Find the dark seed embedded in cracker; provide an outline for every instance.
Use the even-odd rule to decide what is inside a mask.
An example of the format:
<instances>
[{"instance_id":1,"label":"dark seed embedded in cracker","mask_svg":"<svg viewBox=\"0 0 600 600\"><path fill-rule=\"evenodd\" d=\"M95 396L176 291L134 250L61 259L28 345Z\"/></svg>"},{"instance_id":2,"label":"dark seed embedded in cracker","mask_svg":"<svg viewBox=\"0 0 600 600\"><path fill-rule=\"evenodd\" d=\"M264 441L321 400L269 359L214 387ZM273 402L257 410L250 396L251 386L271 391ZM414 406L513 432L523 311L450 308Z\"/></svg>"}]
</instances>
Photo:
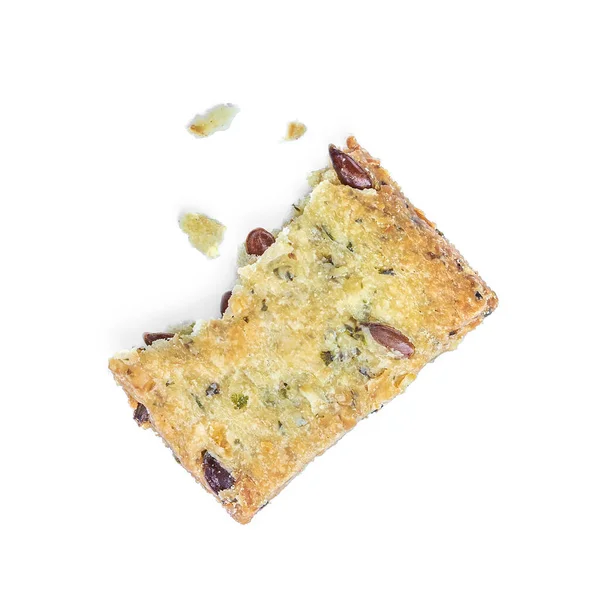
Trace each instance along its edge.
<instances>
[{"instance_id":1,"label":"dark seed embedded in cracker","mask_svg":"<svg viewBox=\"0 0 600 600\"><path fill-rule=\"evenodd\" d=\"M367 327L375 341L388 349L399 353L408 358L414 353L415 348L411 341L404 334L392 327L381 323L363 323L363 326Z\"/></svg>"},{"instance_id":2,"label":"dark seed embedded in cracker","mask_svg":"<svg viewBox=\"0 0 600 600\"><path fill-rule=\"evenodd\" d=\"M356 189L365 189L373 187L370 177L366 170L357 163L354 159L331 144L329 147L329 152L333 167L341 183Z\"/></svg>"},{"instance_id":3,"label":"dark seed embedded in cracker","mask_svg":"<svg viewBox=\"0 0 600 600\"><path fill-rule=\"evenodd\" d=\"M229 472L220 464L216 458L212 456L209 452L205 452L203 456L203 469L205 478L208 485L215 494L219 494L222 490L230 489L234 485L235 480Z\"/></svg>"},{"instance_id":4,"label":"dark seed embedded in cracker","mask_svg":"<svg viewBox=\"0 0 600 600\"><path fill-rule=\"evenodd\" d=\"M220 394L220 387L217 383L213 382L207 387L205 392L207 396L211 397L212 396Z\"/></svg>"},{"instance_id":5,"label":"dark seed embedded in cracker","mask_svg":"<svg viewBox=\"0 0 600 600\"><path fill-rule=\"evenodd\" d=\"M174 337L174 333L162 332L153 333L149 332L145 332L143 335L143 339L146 345L152 345L155 341L160 340L166 340L170 339Z\"/></svg>"},{"instance_id":6,"label":"dark seed embedded in cracker","mask_svg":"<svg viewBox=\"0 0 600 600\"><path fill-rule=\"evenodd\" d=\"M224 315L228 307L229 301L232 295L232 291L227 291L222 295L220 303L220 309L221 315Z\"/></svg>"},{"instance_id":7,"label":"dark seed embedded in cracker","mask_svg":"<svg viewBox=\"0 0 600 600\"><path fill-rule=\"evenodd\" d=\"M146 408L143 404L139 403L138 404L134 412L134 420L140 425L149 421L149 414Z\"/></svg>"},{"instance_id":8,"label":"dark seed embedded in cracker","mask_svg":"<svg viewBox=\"0 0 600 600\"><path fill-rule=\"evenodd\" d=\"M249 233L246 239L246 249L249 255L261 256L275 241L274 235L262 228L256 228Z\"/></svg>"}]
</instances>

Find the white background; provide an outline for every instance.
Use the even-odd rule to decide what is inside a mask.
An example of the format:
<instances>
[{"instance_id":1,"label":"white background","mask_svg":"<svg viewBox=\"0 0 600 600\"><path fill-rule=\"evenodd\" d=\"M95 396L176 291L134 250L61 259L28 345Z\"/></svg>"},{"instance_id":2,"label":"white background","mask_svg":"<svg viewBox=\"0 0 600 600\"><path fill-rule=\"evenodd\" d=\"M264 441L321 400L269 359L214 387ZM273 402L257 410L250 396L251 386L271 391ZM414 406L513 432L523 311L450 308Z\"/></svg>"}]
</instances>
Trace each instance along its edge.
<instances>
[{"instance_id":1,"label":"white background","mask_svg":"<svg viewBox=\"0 0 600 600\"><path fill-rule=\"evenodd\" d=\"M2 329L0 594L4 598L209 598L596 599L600 597L600 411L598 385L598 274L600 123L598 5L594 2L201 2L5 2L0 10L0 154ZM455 351L426 368L404 396L370 418L311 466L247 526L238 525L177 464L157 437L136 427L124 395L107 371L107 359L114 351L139 343L141 334L184 319L217 317L220 294L233 284L237 248L252 227L278 227L293 201L306 190L305 173L326 163L328 142L341 143L351 133L388 168L410 198L433 219L500 296L500 308ZM192 248L176 224L185 209L204 211L228 225L221 258L210 262ZM242 109L230 130L201 141L184 129L193 115L219 102L235 102ZM287 121L296 117L309 125L306 137L290 144L280 143Z\"/></svg>"}]
</instances>

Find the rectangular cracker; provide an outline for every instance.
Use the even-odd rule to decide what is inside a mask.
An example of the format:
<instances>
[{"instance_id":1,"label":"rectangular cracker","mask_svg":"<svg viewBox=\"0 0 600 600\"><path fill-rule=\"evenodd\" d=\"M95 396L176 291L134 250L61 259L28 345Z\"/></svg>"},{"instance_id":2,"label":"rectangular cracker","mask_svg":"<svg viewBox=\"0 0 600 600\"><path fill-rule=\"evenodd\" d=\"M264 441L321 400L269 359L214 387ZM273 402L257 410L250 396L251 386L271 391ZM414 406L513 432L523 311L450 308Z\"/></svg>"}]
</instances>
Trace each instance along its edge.
<instances>
[{"instance_id":1,"label":"rectangular cracker","mask_svg":"<svg viewBox=\"0 0 600 600\"><path fill-rule=\"evenodd\" d=\"M478 325L497 305L497 297L423 213L412 206L389 175L355 140L349 137L347 153L367 172L374 187L362 190L342 184L332 167L312 175L314 188L308 202L257 261L239 269L239 279L223 318L204 323L191 334L176 334L172 339L155 341L151 346L122 353L110 360L110 369L132 401L147 408L150 426L164 439L182 465L210 492L214 494L237 522L245 523L314 458L326 450L359 421L403 391L424 365L445 351L454 349L466 333ZM388 326L400 334L390 342Z\"/></svg>"}]
</instances>

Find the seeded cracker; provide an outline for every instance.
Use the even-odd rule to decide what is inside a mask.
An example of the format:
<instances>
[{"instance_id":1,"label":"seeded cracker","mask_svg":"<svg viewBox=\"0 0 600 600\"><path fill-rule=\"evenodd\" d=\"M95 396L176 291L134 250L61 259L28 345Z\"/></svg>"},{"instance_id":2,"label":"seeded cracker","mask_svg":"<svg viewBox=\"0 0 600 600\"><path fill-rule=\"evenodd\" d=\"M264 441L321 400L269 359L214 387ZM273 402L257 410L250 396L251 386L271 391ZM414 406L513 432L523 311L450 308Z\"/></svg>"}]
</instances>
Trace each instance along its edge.
<instances>
[{"instance_id":1,"label":"seeded cracker","mask_svg":"<svg viewBox=\"0 0 600 600\"><path fill-rule=\"evenodd\" d=\"M214 494L236 520L245 523L311 461L372 412L403 391L415 378L421 368L441 353L455 348L463 337L496 308L498 298L422 212L412 206L385 170L350 137L347 151L329 148L333 166L312 178L315 185L311 197L274 241L261 232L250 235L250 248L260 252L256 261L239 270L239 283L224 303L224 318L204 323L193 335L177 334L171 339L157 339L148 348L121 353L110 361L110 368L131 399L140 419L149 424L169 445L182 465L210 492Z\"/></svg>"}]
</instances>

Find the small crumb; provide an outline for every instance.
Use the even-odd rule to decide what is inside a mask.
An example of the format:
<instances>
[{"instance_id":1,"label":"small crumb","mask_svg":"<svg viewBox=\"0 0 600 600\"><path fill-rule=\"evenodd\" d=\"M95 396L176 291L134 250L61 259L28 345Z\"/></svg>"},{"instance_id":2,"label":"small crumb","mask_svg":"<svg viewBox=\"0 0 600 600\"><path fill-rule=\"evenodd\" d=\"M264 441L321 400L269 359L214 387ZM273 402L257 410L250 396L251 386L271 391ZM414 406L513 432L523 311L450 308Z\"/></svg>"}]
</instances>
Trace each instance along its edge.
<instances>
[{"instance_id":1,"label":"small crumb","mask_svg":"<svg viewBox=\"0 0 600 600\"><path fill-rule=\"evenodd\" d=\"M286 136L284 138L285 141L291 141L296 140L302 137L307 131L307 127L302 123L297 121L292 122L288 123Z\"/></svg>"},{"instance_id":2,"label":"small crumb","mask_svg":"<svg viewBox=\"0 0 600 600\"><path fill-rule=\"evenodd\" d=\"M192 120L188 126L188 131L198 137L207 137L218 131L228 130L233 120L240 110L238 107L232 104L220 104L211 108L204 113L196 115Z\"/></svg>"},{"instance_id":3,"label":"small crumb","mask_svg":"<svg viewBox=\"0 0 600 600\"><path fill-rule=\"evenodd\" d=\"M188 236L190 243L197 249L209 258L214 258L219 256L218 248L223 239L226 227L217 221L199 213L186 213L180 220L180 227Z\"/></svg>"}]
</instances>

